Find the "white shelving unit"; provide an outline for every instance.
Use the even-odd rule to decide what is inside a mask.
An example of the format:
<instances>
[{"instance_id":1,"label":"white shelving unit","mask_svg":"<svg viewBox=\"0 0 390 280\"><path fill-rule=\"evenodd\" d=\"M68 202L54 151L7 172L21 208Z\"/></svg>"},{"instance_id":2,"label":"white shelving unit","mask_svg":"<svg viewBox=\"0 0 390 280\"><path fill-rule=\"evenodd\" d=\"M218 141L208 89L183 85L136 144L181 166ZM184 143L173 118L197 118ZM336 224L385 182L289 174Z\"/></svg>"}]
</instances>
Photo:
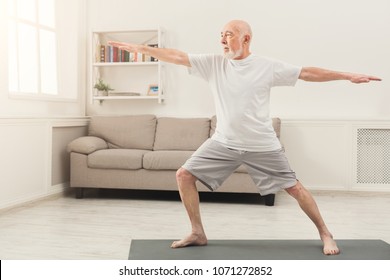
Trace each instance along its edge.
<instances>
[{"instance_id":1,"label":"white shelving unit","mask_svg":"<svg viewBox=\"0 0 390 280\"><path fill-rule=\"evenodd\" d=\"M107 41L117 41L149 45L155 45L159 47L163 47L163 32L161 28L155 29L136 30L116 31L93 31L91 43L91 72L90 82L91 80L90 93L92 102L97 101L101 102L112 100L157 100L159 104L164 101L163 91L162 66L160 61L150 61L154 59L141 54L127 54L126 58L113 59L113 51L109 54ZM108 96L101 95L93 85L100 79L111 86L114 90L109 92ZM158 90L152 95L148 94L149 86L158 86Z\"/></svg>"}]
</instances>

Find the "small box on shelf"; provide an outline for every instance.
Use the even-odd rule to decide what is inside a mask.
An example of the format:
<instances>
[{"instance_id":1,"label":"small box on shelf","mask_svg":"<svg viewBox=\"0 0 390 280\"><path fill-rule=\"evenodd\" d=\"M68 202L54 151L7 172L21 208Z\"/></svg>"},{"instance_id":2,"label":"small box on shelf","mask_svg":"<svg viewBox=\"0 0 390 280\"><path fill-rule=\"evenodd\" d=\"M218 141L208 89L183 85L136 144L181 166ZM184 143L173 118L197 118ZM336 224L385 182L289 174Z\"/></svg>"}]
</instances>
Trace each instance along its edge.
<instances>
[{"instance_id":1,"label":"small box on shelf","mask_svg":"<svg viewBox=\"0 0 390 280\"><path fill-rule=\"evenodd\" d=\"M159 88L157 84L153 84L149 85L147 93L148 96L157 96L159 93Z\"/></svg>"}]
</instances>

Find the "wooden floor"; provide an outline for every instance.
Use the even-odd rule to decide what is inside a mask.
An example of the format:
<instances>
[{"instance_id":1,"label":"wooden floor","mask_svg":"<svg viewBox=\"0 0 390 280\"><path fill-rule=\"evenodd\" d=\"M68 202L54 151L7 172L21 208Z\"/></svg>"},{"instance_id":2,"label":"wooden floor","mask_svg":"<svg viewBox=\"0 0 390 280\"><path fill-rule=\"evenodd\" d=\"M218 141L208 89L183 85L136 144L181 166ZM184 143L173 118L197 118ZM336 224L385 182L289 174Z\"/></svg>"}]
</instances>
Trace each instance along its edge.
<instances>
[{"instance_id":1,"label":"wooden floor","mask_svg":"<svg viewBox=\"0 0 390 280\"><path fill-rule=\"evenodd\" d=\"M0 212L0 259L87 259L91 260L108 259L127 259L130 245L132 239L175 239L183 237L189 233L189 226L185 212L176 192L127 192L121 191L113 192L89 190L84 199L75 199L71 193L28 204L9 210ZM275 207L266 207L257 195L234 195L224 196L214 193L203 194L201 208L206 232L209 239L317 239L318 235L314 226L297 205L294 199L283 192L277 194ZM390 193L313 192L325 220L336 239L381 239L390 244Z\"/></svg>"}]
</instances>

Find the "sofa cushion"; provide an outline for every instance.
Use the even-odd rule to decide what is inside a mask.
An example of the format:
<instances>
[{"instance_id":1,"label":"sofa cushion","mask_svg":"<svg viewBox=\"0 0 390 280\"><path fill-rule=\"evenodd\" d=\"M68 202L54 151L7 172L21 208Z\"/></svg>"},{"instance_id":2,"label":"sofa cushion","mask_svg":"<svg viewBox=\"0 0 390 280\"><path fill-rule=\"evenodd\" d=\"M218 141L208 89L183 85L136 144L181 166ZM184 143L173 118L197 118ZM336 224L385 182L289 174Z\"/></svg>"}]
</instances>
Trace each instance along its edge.
<instances>
[{"instance_id":1,"label":"sofa cushion","mask_svg":"<svg viewBox=\"0 0 390 280\"><path fill-rule=\"evenodd\" d=\"M149 152L144 155L143 164L143 168L151 170L175 170L179 169L194 152L195 151L152 151L154 152Z\"/></svg>"},{"instance_id":2,"label":"sofa cushion","mask_svg":"<svg viewBox=\"0 0 390 280\"><path fill-rule=\"evenodd\" d=\"M89 135L99 137L107 141L110 148L129 149L139 149L152 150L155 138L156 118L154 115L131 115L127 116L92 116L89 127Z\"/></svg>"},{"instance_id":3,"label":"sofa cushion","mask_svg":"<svg viewBox=\"0 0 390 280\"><path fill-rule=\"evenodd\" d=\"M157 119L156 138L154 148L155 151L162 150L172 150L193 151L197 149L202 143L208 139L210 131L210 118L171 118L165 117Z\"/></svg>"},{"instance_id":4,"label":"sofa cushion","mask_svg":"<svg viewBox=\"0 0 390 280\"><path fill-rule=\"evenodd\" d=\"M88 165L90 168L107 169L121 169L134 170L142 168L142 160L145 153L149 152L148 150L120 149L106 149L104 150L100 150L93 153L88 156Z\"/></svg>"}]
</instances>

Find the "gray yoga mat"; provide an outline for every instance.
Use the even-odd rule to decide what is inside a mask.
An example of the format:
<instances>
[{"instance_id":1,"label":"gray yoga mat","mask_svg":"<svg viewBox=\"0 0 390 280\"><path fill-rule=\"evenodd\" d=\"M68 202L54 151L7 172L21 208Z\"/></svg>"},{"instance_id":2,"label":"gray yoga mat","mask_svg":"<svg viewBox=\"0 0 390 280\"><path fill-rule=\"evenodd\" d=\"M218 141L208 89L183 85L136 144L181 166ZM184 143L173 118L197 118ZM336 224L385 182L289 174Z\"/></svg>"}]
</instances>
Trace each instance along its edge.
<instances>
[{"instance_id":1,"label":"gray yoga mat","mask_svg":"<svg viewBox=\"0 0 390 280\"><path fill-rule=\"evenodd\" d=\"M129 260L390 260L390 245L382 240L336 240L341 251L339 255L327 256L322 253L322 242L319 240L209 240L207 246L195 246L177 249L171 249L170 246L173 240L132 240L129 255Z\"/></svg>"}]
</instances>

